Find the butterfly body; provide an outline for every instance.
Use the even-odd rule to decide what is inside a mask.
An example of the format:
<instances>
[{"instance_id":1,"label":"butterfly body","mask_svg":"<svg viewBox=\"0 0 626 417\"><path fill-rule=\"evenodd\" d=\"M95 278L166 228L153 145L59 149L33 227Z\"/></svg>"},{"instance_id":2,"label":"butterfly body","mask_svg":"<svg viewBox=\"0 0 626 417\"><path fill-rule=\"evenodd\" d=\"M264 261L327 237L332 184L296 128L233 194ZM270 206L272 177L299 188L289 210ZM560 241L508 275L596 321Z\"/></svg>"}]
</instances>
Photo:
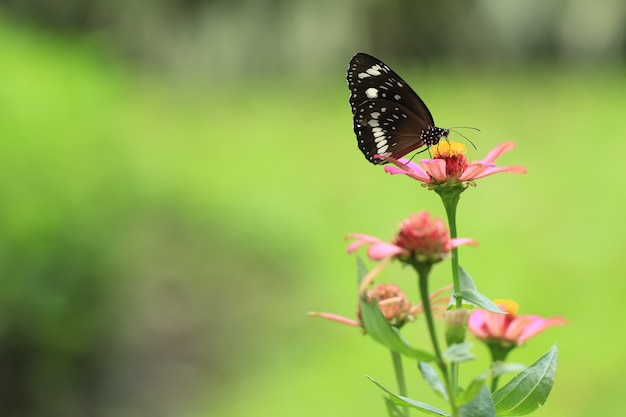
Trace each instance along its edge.
<instances>
[{"instance_id":1,"label":"butterfly body","mask_svg":"<svg viewBox=\"0 0 626 417\"><path fill-rule=\"evenodd\" d=\"M437 144L442 137L448 137L449 130L435 126L432 115L422 100L403 79L380 60L364 53L354 55L350 63L347 74L348 85L351 92L350 101L353 117L353 125L359 147L368 161L374 164L385 164L386 160L375 157L378 155L399 158L416 149Z\"/></svg>"}]
</instances>

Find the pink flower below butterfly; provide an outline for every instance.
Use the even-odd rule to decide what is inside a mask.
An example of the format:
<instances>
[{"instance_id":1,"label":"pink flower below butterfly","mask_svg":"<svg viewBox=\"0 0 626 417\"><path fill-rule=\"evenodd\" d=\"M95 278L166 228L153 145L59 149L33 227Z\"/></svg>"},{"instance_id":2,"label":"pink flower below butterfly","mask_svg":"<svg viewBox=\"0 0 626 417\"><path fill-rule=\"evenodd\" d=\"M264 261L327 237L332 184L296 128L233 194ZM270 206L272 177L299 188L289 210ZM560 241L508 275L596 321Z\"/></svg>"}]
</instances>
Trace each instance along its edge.
<instances>
[{"instance_id":1,"label":"pink flower below butterfly","mask_svg":"<svg viewBox=\"0 0 626 417\"><path fill-rule=\"evenodd\" d=\"M465 187L472 185L475 180L502 172L523 174L527 172L525 167L517 165L497 167L494 162L500 155L515 148L515 142L505 142L498 145L494 148L481 160L470 163L465 156L466 149L464 145L451 141L441 141L436 145L430 147L433 159L420 159L419 164L403 158L397 159L386 157L381 157L397 166L385 166L385 171L391 174L403 174L431 186L450 185L461 185Z\"/></svg>"}]
</instances>

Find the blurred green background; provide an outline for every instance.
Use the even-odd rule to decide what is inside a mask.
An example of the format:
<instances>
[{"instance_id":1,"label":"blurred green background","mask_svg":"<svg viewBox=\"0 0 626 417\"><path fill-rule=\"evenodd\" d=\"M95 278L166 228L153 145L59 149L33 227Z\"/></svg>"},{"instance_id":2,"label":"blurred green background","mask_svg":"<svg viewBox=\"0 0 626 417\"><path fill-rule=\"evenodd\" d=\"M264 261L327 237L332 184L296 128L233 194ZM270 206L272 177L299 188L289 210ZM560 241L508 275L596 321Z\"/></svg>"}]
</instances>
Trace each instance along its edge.
<instances>
[{"instance_id":1,"label":"blurred green background","mask_svg":"<svg viewBox=\"0 0 626 417\"><path fill-rule=\"evenodd\" d=\"M223 416L385 416L381 392L364 377L366 373L393 387L389 353L353 329L306 317L307 310L328 311L354 317L356 305L355 259L345 254L344 234L358 231L386 238L409 213L424 210L445 216L437 197L406 178L392 177L367 163L355 145L344 75L350 57L359 50L381 57L407 80L428 104L439 126L476 126L482 132L464 131L478 147L469 157L478 160L497 143L513 139L519 147L498 162L527 166L527 176L503 175L486 179L463 195L459 210L459 234L481 241L480 248L461 248L461 262L488 297L518 299L522 314L563 315L571 324L542 334L511 355L510 360L529 364L558 340L560 359L556 385L547 405L533 415L578 417L616 414L623 406L621 383L624 374L621 296L626 289L620 256L626 246L621 152L626 152L625 3L618 1L408 1L161 0L141 2L2 0L0 6L0 416ZM442 406L417 377L412 364L406 363L411 396ZM399 283L416 299L411 271L392 265L383 277ZM465 379L487 367L485 347L475 344L480 360L462 369ZM436 269L432 288L448 284L448 264ZM414 326L415 344L424 333L420 321Z\"/></svg>"}]
</instances>

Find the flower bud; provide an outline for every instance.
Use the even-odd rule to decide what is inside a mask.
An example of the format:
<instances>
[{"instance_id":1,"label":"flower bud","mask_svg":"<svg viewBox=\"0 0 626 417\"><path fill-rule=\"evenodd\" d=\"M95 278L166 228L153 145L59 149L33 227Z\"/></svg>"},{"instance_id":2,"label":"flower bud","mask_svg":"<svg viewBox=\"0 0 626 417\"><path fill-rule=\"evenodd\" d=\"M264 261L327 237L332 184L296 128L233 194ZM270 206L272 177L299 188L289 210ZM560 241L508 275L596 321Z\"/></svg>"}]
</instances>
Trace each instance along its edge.
<instances>
[{"instance_id":1,"label":"flower bud","mask_svg":"<svg viewBox=\"0 0 626 417\"><path fill-rule=\"evenodd\" d=\"M399 328L409 321L412 321L416 318L411 314L412 304L407 299L406 295L401 291L399 287L393 284L379 284L367 291L366 298L370 301L377 300L381 312L387 320L389 324Z\"/></svg>"},{"instance_id":2,"label":"flower bud","mask_svg":"<svg viewBox=\"0 0 626 417\"><path fill-rule=\"evenodd\" d=\"M471 314L470 310L464 308L446 311L446 329L445 334L447 346L454 344L459 344L464 342L467 330L469 318Z\"/></svg>"}]
</instances>

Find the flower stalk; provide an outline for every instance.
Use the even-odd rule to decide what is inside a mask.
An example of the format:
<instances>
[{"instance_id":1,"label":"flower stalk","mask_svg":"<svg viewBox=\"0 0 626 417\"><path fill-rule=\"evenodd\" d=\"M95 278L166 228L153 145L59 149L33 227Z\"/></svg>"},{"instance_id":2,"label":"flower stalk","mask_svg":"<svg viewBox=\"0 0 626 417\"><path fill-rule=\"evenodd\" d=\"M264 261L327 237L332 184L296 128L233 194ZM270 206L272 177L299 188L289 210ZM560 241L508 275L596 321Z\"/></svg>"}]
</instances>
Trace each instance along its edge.
<instances>
[{"instance_id":1,"label":"flower stalk","mask_svg":"<svg viewBox=\"0 0 626 417\"><path fill-rule=\"evenodd\" d=\"M457 238L456 210L460 199L460 194L466 189L461 187L455 187L451 188L443 187L439 187L434 190L440 195L446 212L451 240ZM461 291L459 273L459 266L458 247L453 247L451 253L452 278L454 293L457 294ZM462 300L460 297L456 297L456 308L462 308Z\"/></svg>"},{"instance_id":2,"label":"flower stalk","mask_svg":"<svg viewBox=\"0 0 626 417\"><path fill-rule=\"evenodd\" d=\"M396 378L398 389L399 394L406 397L408 395L404 373L402 360L402 356L396 351L390 350L392 358L393 365L394 371ZM405 417L409 417L409 409L404 407L403 412Z\"/></svg>"},{"instance_id":3,"label":"flower stalk","mask_svg":"<svg viewBox=\"0 0 626 417\"><path fill-rule=\"evenodd\" d=\"M451 416L454 417L458 416L458 408L455 399L456 388L452 384L448 369L443 357L439 344L434 323L434 318L430 302L428 290L428 278L433 264L430 262L424 262L416 261L411 264L418 274L418 285L421 298L423 303L424 313L428 331L436 358L436 363L441 373L446 389L451 410Z\"/></svg>"}]
</instances>

